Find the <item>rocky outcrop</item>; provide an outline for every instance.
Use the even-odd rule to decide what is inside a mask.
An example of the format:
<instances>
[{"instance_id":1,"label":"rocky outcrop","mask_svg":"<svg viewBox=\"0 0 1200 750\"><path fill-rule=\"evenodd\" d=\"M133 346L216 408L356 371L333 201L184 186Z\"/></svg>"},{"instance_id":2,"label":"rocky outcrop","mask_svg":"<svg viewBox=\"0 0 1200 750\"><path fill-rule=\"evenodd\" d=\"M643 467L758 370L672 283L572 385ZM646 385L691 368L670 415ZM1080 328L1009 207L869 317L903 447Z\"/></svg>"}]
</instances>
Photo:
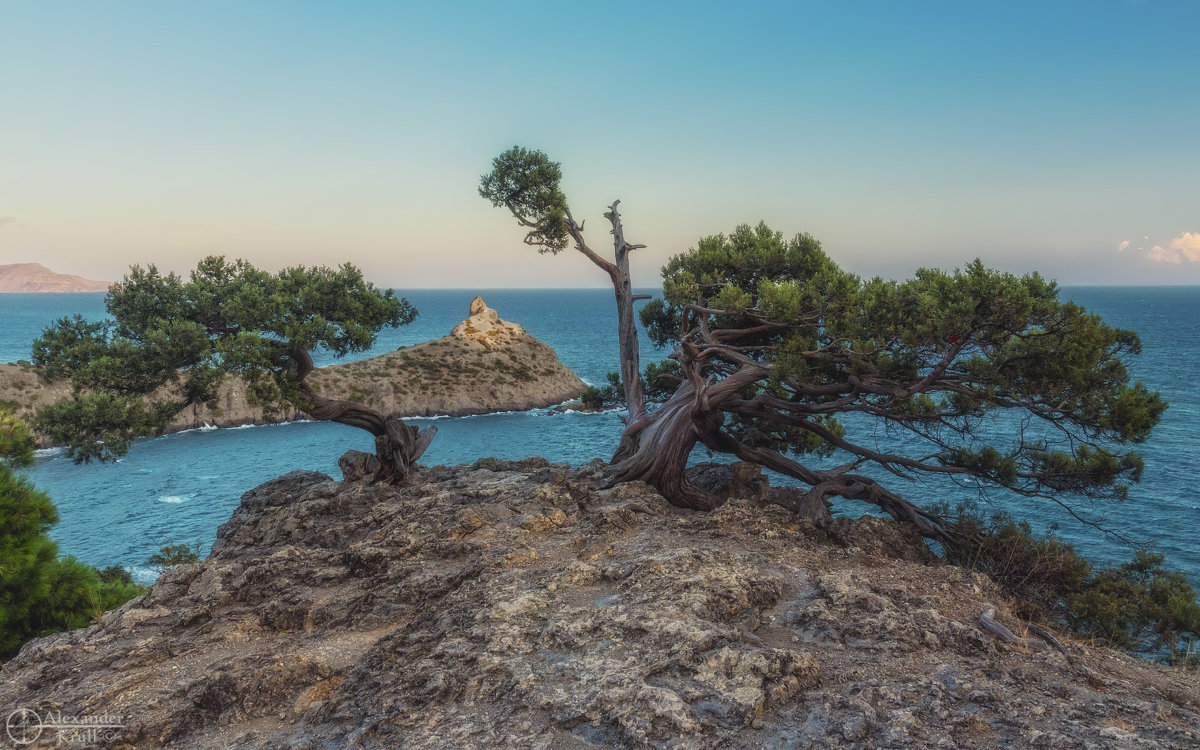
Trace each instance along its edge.
<instances>
[{"instance_id":1,"label":"rocky outcrop","mask_svg":"<svg viewBox=\"0 0 1200 750\"><path fill-rule=\"evenodd\" d=\"M828 532L766 500L761 505L736 495L772 496L744 467L722 480L708 467L709 483L736 496L712 514L678 510L638 482L604 490L602 463L573 468L534 459L513 463L488 458L473 465L422 470L403 487L338 482L315 472L294 472L247 492L204 562L170 570L147 594L82 630L33 641L5 666L0 706L69 715L119 717L96 745L126 748L620 748L1200 747L1200 688L1193 672L1158 667L1064 638L1069 655L1009 647L976 624L983 609L997 606L996 620L1020 629L990 582L936 561L920 542L889 521L865 517ZM39 742L53 744L56 730L47 730Z\"/></svg>"},{"instance_id":2,"label":"rocky outcrop","mask_svg":"<svg viewBox=\"0 0 1200 750\"><path fill-rule=\"evenodd\" d=\"M89 280L79 276L57 273L38 263L0 264L0 293L27 292L104 292L111 286L111 282Z\"/></svg>"},{"instance_id":3,"label":"rocky outcrop","mask_svg":"<svg viewBox=\"0 0 1200 750\"><path fill-rule=\"evenodd\" d=\"M456 325L449 336L370 359L325 368L313 373L308 380L321 395L358 401L385 413L396 413L402 416L465 415L544 408L577 398L587 389L582 380L560 362L552 348L529 335L520 325L503 320L477 296L472 302L467 319Z\"/></svg>"},{"instance_id":4,"label":"rocky outcrop","mask_svg":"<svg viewBox=\"0 0 1200 750\"><path fill-rule=\"evenodd\" d=\"M471 305L469 317L455 327L449 336L362 360L318 369L309 376L309 382L320 395L363 403L382 412L403 416L466 415L545 408L578 398L587 389L581 378L561 363L552 348L528 334L521 326L502 319L477 296ZM215 410L201 404L189 407L172 419L168 433L209 426L228 427L266 423L262 410L249 403L249 389L241 379L230 378L221 386ZM70 391L68 383L42 383L29 366L0 364L0 401L15 405L19 416L27 416L38 407L65 397ZM301 411L291 411L275 416L276 421L307 418Z\"/></svg>"}]
</instances>

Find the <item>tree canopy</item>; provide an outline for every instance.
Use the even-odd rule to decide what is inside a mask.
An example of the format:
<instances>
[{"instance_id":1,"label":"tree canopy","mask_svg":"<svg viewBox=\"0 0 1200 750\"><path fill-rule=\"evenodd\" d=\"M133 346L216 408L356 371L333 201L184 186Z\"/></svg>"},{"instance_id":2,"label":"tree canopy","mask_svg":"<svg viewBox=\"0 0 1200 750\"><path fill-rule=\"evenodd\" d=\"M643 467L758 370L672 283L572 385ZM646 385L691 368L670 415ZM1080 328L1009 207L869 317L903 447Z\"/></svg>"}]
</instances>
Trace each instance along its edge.
<instances>
[{"instance_id":1,"label":"tree canopy","mask_svg":"<svg viewBox=\"0 0 1200 750\"><path fill-rule=\"evenodd\" d=\"M161 274L155 266L136 267L107 294L106 307L111 319L95 322L78 317L61 319L33 343L33 363L45 379L69 379L74 388L70 398L40 409L33 424L78 461L106 460L125 454L133 437L161 433L175 414L194 403L213 403L223 379L234 374L246 381L250 401L270 416L292 405L319 419L330 419L365 429L376 435L377 463L373 468L380 480L402 479L433 437L434 427L419 431L363 405L320 397L304 381L313 368L310 351L321 347L339 355L368 350L380 329L408 324L418 313L409 302L367 282L356 267L293 267L272 275L240 260L209 257L199 263L186 281L175 274Z\"/></svg>"},{"instance_id":2,"label":"tree canopy","mask_svg":"<svg viewBox=\"0 0 1200 750\"><path fill-rule=\"evenodd\" d=\"M891 487L922 477L941 476L972 487L997 486L1023 495L1050 499L1072 509L1070 498L1121 499L1143 469L1141 458L1126 447L1144 440L1167 406L1158 394L1131 380L1125 359L1141 351L1137 334L1106 325L1098 316L1059 298L1057 286L1035 274L1019 276L987 269L978 259L954 273L922 268L909 281L864 280L838 267L810 234L787 238L764 224L704 238L663 267L663 299L647 303L640 314L651 340L673 350L670 360L640 370L628 255L640 246L627 243L615 200L605 215L612 224L615 264L591 250L560 189L561 167L541 152L515 146L493 160L493 170L481 178L480 195L509 210L526 231L525 243L556 253L570 244L612 278L618 311L621 370L606 388L588 392L592 401L618 396L629 406L628 419L612 463L613 481L644 480L677 505L702 509L714 508L717 498L688 482L684 469L696 444L787 474L808 487L796 509L819 520L829 518L828 499L837 496L869 501L945 544L953 544L947 522L903 499ZM870 465L890 480L885 483L859 471ZM837 456L844 463L830 469L826 459Z\"/></svg>"},{"instance_id":3,"label":"tree canopy","mask_svg":"<svg viewBox=\"0 0 1200 750\"><path fill-rule=\"evenodd\" d=\"M641 318L654 342L674 347L678 387L662 408L687 403L687 429L677 433L792 476L809 486L803 510L821 517L823 500L834 495L870 500L936 533L930 521L877 481L855 473L866 464L881 467L900 481L941 474L971 485L995 484L1017 493L1063 502L1064 497L1121 498L1143 470L1139 456L1121 446L1145 440L1167 404L1140 383L1132 383L1124 358L1141 351L1136 333L1107 326L1098 316L1058 297L1058 287L1035 274L1017 276L987 269L977 260L954 273L922 268L909 281L863 280L839 268L809 234L787 238L761 223L703 239L689 252L673 257L663 269L664 297L645 306ZM847 461L836 469L810 469L804 458L837 454ZM634 459L616 468L629 479L648 468ZM694 489L679 486L677 500L710 502ZM887 449L879 447L878 435L891 434Z\"/></svg>"}]
</instances>

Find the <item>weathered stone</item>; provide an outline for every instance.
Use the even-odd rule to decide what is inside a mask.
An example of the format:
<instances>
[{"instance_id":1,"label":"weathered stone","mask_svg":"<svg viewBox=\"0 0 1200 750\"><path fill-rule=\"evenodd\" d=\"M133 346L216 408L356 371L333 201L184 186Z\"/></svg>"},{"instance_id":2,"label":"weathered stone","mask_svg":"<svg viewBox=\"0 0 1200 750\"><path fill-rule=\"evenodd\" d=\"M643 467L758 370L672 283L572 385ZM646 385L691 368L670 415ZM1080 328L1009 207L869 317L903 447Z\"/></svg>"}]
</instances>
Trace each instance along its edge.
<instances>
[{"instance_id":1,"label":"weathered stone","mask_svg":"<svg viewBox=\"0 0 1200 750\"><path fill-rule=\"evenodd\" d=\"M347 452L338 459L338 465L342 472L344 481L348 482L369 480L375 476L381 462L376 456L360 451L352 450Z\"/></svg>"},{"instance_id":2,"label":"weathered stone","mask_svg":"<svg viewBox=\"0 0 1200 750\"><path fill-rule=\"evenodd\" d=\"M688 480L694 484L722 498L763 499L770 493L770 487L759 466L750 462L740 461L732 464L726 464L707 462L696 464L688 469Z\"/></svg>"},{"instance_id":3,"label":"weathered stone","mask_svg":"<svg viewBox=\"0 0 1200 750\"><path fill-rule=\"evenodd\" d=\"M732 501L711 514L678 510L640 482L603 489L603 467L485 459L474 465L421 470L403 487L334 481L317 472L294 472L247 492L205 562L173 568L146 594L86 628L31 642L5 666L0 708L121 716L124 726L99 746L129 748L555 748L1200 747L1200 693L1194 672L1163 668L1064 639L1075 660L1001 647L974 623L985 606L999 605L998 618L1010 620L995 589L934 560L918 541L880 518L852 521L836 536L774 506ZM48 730L34 747L54 745L56 733Z\"/></svg>"}]
</instances>

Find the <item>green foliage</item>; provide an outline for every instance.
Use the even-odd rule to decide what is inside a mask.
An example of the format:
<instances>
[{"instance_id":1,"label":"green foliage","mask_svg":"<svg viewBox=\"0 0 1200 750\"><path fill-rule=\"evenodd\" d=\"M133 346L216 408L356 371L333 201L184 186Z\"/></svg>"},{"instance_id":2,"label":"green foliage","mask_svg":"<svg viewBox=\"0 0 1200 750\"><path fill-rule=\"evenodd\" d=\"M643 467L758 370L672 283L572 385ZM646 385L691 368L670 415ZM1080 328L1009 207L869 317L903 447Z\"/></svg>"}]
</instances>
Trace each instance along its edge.
<instances>
[{"instance_id":1,"label":"green foliage","mask_svg":"<svg viewBox=\"0 0 1200 750\"><path fill-rule=\"evenodd\" d=\"M581 401L586 408L594 410L607 409L622 404L624 400L624 392L621 381L620 374L615 372L611 372L607 374L608 385L603 387L589 386L581 397Z\"/></svg>"},{"instance_id":2,"label":"green foliage","mask_svg":"<svg viewBox=\"0 0 1200 750\"><path fill-rule=\"evenodd\" d=\"M40 606L50 597L50 587L57 563L57 546L46 533L57 520L57 513L49 498L6 467L0 466L0 655L11 654L25 641L41 632Z\"/></svg>"},{"instance_id":3,"label":"green foliage","mask_svg":"<svg viewBox=\"0 0 1200 750\"><path fill-rule=\"evenodd\" d=\"M690 363L715 382L755 366L762 374L729 405L726 432L744 443L801 456L842 451L902 474L948 474L980 486L995 485L1030 496L1056 497L1066 493L1088 498L1123 498L1142 472L1141 458L1119 446L1143 441L1161 417L1167 403L1140 383L1131 383L1125 359L1141 351L1136 333L1107 326L1098 316L1058 297L1058 287L1035 274L1017 276L988 269L977 260L953 273L923 268L907 281L864 280L837 267L811 235L800 234L788 240L762 223L701 239L693 249L672 258L663 269L664 299L645 304L640 315L651 339L661 346L679 347ZM913 450L903 456L883 455L874 450L880 429L902 433Z\"/></svg>"},{"instance_id":4,"label":"green foliage","mask_svg":"<svg viewBox=\"0 0 1200 750\"><path fill-rule=\"evenodd\" d=\"M202 548L201 542L196 542L191 545L183 544L170 544L162 546L159 551L148 558L147 563L160 575L178 565L195 563L199 561Z\"/></svg>"},{"instance_id":5,"label":"green foliage","mask_svg":"<svg viewBox=\"0 0 1200 750\"><path fill-rule=\"evenodd\" d=\"M1073 629L1125 649L1165 651L1175 660L1181 657L1180 641L1186 637L1188 643L1194 643L1200 636L1200 605L1196 591L1181 572L1162 569L1164 558L1161 554L1139 551L1132 560L1116 568L1098 571L1084 589L1070 599L1068 615Z\"/></svg>"},{"instance_id":6,"label":"green foliage","mask_svg":"<svg viewBox=\"0 0 1200 750\"><path fill-rule=\"evenodd\" d=\"M33 438L28 429L13 413L10 409L0 406L0 467L13 468L29 465L33 459L35 446Z\"/></svg>"},{"instance_id":7,"label":"green foliage","mask_svg":"<svg viewBox=\"0 0 1200 750\"><path fill-rule=\"evenodd\" d=\"M31 485L26 479L13 473L13 468L30 464L34 442L23 424L5 412L0 412L0 658L8 658L29 638L86 625L91 618L139 594L143 589L125 580L102 582L99 572L71 557L58 559L56 545L46 533L57 520L57 513L50 499Z\"/></svg>"},{"instance_id":8,"label":"green foliage","mask_svg":"<svg viewBox=\"0 0 1200 750\"><path fill-rule=\"evenodd\" d=\"M115 565L108 566L98 571L99 579L102 583L111 584L133 584L132 575L124 566Z\"/></svg>"},{"instance_id":9,"label":"green foliage","mask_svg":"<svg viewBox=\"0 0 1200 750\"><path fill-rule=\"evenodd\" d=\"M1162 568L1164 556L1139 550L1131 560L1115 568L1095 569L1071 546L1051 534L1035 535L1027 523L1019 522L1000 512L987 519L960 507L955 520L962 531L976 542L957 551L960 564L985 573L1013 599L1018 614L1027 620L1050 622L1106 645L1175 662L1187 661L1188 647L1200 638L1200 598L1182 573Z\"/></svg>"},{"instance_id":10,"label":"green foliage","mask_svg":"<svg viewBox=\"0 0 1200 750\"><path fill-rule=\"evenodd\" d=\"M270 415L304 403L295 378L294 357L320 347L339 355L370 348L379 329L410 323L418 313L407 301L371 285L354 266L289 268L272 275L241 260L230 262L216 256L201 261L186 281L174 274L163 275L153 266L132 268L121 284L112 287L105 300L110 319L92 323L79 316L61 319L33 343L33 362L44 379L70 379L74 389L72 397L37 411L34 427L64 447L75 461L108 460L124 454L134 437L161 433L174 415L188 405L199 403L214 405L218 387L226 376L236 373L248 381L250 400Z\"/></svg>"},{"instance_id":11,"label":"green foliage","mask_svg":"<svg viewBox=\"0 0 1200 750\"><path fill-rule=\"evenodd\" d=\"M670 359L648 363L643 371L642 380L643 390L648 400L655 401L665 401L675 390L681 380L682 375L679 363ZM625 404L625 394L620 373L610 372L607 376L608 385L601 387L589 386L581 397L584 406L593 410L598 410L617 407Z\"/></svg>"},{"instance_id":12,"label":"green foliage","mask_svg":"<svg viewBox=\"0 0 1200 750\"><path fill-rule=\"evenodd\" d=\"M515 146L493 159L493 171L480 177L479 195L495 205L507 207L529 231L526 242L539 248L539 252L557 253L565 249L568 241L567 217L568 209L566 198L560 189L561 169L559 164L550 160L543 152Z\"/></svg>"},{"instance_id":13,"label":"green foliage","mask_svg":"<svg viewBox=\"0 0 1200 750\"><path fill-rule=\"evenodd\" d=\"M586 409L593 410L601 410L606 408L606 389L602 389L594 386L588 386L580 398L582 404Z\"/></svg>"},{"instance_id":14,"label":"green foliage","mask_svg":"<svg viewBox=\"0 0 1200 750\"><path fill-rule=\"evenodd\" d=\"M646 365L643 371L643 389L647 399L654 401L664 401L672 395L682 380L682 370L678 361L671 359L666 359L658 362L651 362Z\"/></svg>"}]
</instances>

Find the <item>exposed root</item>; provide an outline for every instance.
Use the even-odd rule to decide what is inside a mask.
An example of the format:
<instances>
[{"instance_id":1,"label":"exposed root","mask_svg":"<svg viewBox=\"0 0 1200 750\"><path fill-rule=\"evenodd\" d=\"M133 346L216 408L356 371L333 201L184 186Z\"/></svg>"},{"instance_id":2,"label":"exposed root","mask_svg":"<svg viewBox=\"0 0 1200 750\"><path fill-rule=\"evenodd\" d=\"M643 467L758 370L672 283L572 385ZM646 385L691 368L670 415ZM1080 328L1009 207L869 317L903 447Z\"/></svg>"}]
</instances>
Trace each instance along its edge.
<instances>
[{"instance_id":1,"label":"exposed root","mask_svg":"<svg viewBox=\"0 0 1200 750\"><path fill-rule=\"evenodd\" d=\"M1037 634L1039 638L1023 638L1016 635L1004 625L995 620L995 607L990 607L981 613L979 620L982 627L990 632L1006 644L1038 651L1042 651L1052 647L1062 653L1069 663L1073 663L1072 658L1061 642L1047 630L1035 625L1027 624L1031 631Z\"/></svg>"}]
</instances>

